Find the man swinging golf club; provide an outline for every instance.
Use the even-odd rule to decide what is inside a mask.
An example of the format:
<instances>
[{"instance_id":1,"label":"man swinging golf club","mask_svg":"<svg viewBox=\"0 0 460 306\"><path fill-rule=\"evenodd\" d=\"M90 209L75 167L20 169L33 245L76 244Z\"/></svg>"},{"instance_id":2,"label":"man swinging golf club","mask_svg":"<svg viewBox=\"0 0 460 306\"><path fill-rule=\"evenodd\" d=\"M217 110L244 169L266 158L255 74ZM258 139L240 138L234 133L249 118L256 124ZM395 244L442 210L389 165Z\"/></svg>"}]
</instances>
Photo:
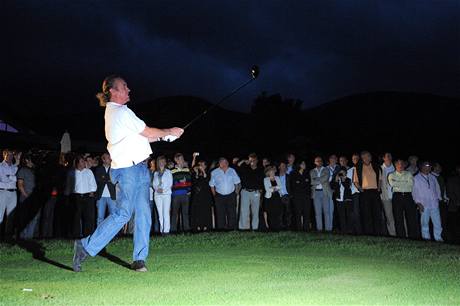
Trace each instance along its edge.
<instances>
[{"instance_id":1,"label":"man swinging golf club","mask_svg":"<svg viewBox=\"0 0 460 306\"><path fill-rule=\"evenodd\" d=\"M145 261L148 255L149 247L149 236L151 225L151 213L149 205L149 186L150 175L146 164L146 160L152 152L149 142L153 142L170 135L175 139L181 136L185 130L180 128L160 129L149 127L125 105L130 100L128 84L119 76L113 75L108 77L103 81L102 92L97 94L101 106L106 107L105 114L105 133L108 143L107 147L112 159L110 175L112 182L116 184L116 208L96 229L93 234L80 240L76 240L74 246L73 268L74 272L80 272L82 263L88 256L96 256L113 238L130 219L133 212L135 217L133 263L131 268L139 272L147 272Z\"/></svg>"}]
</instances>

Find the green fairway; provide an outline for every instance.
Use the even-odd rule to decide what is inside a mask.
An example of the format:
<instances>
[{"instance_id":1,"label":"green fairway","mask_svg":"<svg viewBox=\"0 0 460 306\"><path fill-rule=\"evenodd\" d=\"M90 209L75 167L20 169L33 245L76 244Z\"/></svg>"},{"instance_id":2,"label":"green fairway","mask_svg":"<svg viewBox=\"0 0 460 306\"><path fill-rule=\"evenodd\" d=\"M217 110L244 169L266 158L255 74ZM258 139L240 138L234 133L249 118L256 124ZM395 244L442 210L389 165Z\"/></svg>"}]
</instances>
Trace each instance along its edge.
<instances>
[{"instance_id":1,"label":"green fairway","mask_svg":"<svg viewBox=\"0 0 460 306\"><path fill-rule=\"evenodd\" d=\"M138 273L123 267L123 262L131 263L132 239L127 238L114 241L106 249L111 256L90 258L83 264L83 272L75 273L66 269L71 267L73 241L41 241L34 243L43 245L45 256L40 259L34 259L30 251L33 245L19 247L0 243L0 305L42 305L46 304L69 305L173 304L178 305L251 305L258 304L297 305L302 304L325 305L338 304L433 305L460 304L460 246L385 238L356 237L321 234L287 233L270 234L264 233L244 233L234 232L152 238L147 273Z\"/></svg>"}]
</instances>

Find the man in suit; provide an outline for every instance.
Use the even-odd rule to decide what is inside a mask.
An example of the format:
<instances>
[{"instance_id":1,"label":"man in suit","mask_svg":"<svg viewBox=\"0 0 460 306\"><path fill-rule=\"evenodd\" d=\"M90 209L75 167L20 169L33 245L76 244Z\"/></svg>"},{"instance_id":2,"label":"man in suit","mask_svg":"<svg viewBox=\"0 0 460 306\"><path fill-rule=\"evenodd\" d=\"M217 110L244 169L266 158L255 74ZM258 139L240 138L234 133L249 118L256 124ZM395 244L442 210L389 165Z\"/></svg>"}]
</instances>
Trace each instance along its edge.
<instances>
[{"instance_id":1,"label":"man in suit","mask_svg":"<svg viewBox=\"0 0 460 306\"><path fill-rule=\"evenodd\" d=\"M329 232L332 231L332 221L330 211L330 204L332 200L332 191L329 182L330 172L327 168L323 166L323 161L321 157L317 156L314 160L315 168L310 171L311 184L313 200L314 204L317 229L319 231L323 231L323 215L324 217L324 229Z\"/></svg>"},{"instance_id":2,"label":"man in suit","mask_svg":"<svg viewBox=\"0 0 460 306\"><path fill-rule=\"evenodd\" d=\"M116 198L115 185L111 182L110 175L111 159L110 154L106 152L101 156L102 164L95 169L95 177L97 185L96 195L97 217L97 224L98 226L105 218L107 208L110 214L114 211Z\"/></svg>"}]
</instances>

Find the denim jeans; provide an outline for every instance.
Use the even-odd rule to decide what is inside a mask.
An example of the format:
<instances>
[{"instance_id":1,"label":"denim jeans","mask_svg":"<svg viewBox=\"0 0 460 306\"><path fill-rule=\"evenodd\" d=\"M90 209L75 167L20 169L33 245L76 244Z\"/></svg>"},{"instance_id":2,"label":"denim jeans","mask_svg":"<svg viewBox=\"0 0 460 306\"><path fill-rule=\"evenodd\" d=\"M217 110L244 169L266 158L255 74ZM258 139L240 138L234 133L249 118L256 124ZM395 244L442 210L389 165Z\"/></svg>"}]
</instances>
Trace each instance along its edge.
<instances>
[{"instance_id":1,"label":"denim jeans","mask_svg":"<svg viewBox=\"0 0 460 306\"><path fill-rule=\"evenodd\" d=\"M105 218L106 211L108 208L109 214L113 213L115 206L116 205L114 200L113 200L109 197L101 197L97 202L97 227Z\"/></svg>"},{"instance_id":2,"label":"denim jeans","mask_svg":"<svg viewBox=\"0 0 460 306\"><path fill-rule=\"evenodd\" d=\"M433 229L434 237L436 241L442 241L441 235L442 231L441 220L440 215L440 211L438 207L434 208L425 208L422 214L421 215L421 228L422 238L427 240L432 238L430 236L429 225L430 217L433 224Z\"/></svg>"},{"instance_id":3,"label":"denim jeans","mask_svg":"<svg viewBox=\"0 0 460 306\"><path fill-rule=\"evenodd\" d=\"M111 179L114 184L116 183L116 203L114 212L107 217L97 228L92 235L82 239L82 243L85 250L92 256L96 256L100 250L104 248L130 219L133 212L135 216L134 220L135 224L133 242L134 242L133 261L147 259L149 248L149 237L151 225L151 213L149 205L149 186L150 175L146 163L140 163L131 167L116 169L111 169Z\"/></svg>"}]
</instances>

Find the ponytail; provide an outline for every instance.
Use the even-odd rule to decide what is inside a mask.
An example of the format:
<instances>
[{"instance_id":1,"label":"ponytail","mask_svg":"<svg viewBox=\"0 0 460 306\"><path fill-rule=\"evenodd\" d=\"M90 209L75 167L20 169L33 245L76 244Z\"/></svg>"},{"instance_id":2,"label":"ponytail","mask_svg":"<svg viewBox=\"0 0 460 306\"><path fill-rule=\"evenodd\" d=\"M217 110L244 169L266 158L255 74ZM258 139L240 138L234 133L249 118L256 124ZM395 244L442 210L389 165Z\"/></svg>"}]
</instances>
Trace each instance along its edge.
<instances>
[{"instance_id":1,"label":"ponytail","mask_svg":"<svg viewBox=\"0 0 460 306\"><path fill-rule=\"evenodd\" d=\"M117 75L110 75L104 79L102 86L102 92L96 93L96 97L99 101L99 103L101 107L105 107L107 103L111 101L111 96L110 89L114 88L114 84L117 79L121 79L121 77Z\"/></svg>"}]
</instances>

